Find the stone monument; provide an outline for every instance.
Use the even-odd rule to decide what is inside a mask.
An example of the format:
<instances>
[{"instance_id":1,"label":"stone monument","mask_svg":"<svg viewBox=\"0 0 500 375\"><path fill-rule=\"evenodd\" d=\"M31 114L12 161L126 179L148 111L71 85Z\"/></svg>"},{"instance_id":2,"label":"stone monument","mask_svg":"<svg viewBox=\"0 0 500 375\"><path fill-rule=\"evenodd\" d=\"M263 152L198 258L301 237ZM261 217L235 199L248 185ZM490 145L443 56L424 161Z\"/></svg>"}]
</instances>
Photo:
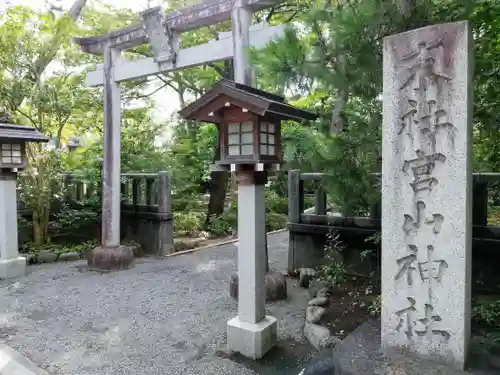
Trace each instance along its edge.
<instances>
[{"instance_id":1,"label":"stone monument","mask_svg":"<svg viewBox=\"0 0 500 375\"><path fill-rule=\"evenodd\" d=\"M0 279L4 279L18 277L26 275L26 258L19 255L18 248L17 203L17 173L28 166L28 160L26 150L26 142L48 142L49 138L40 133L36 128L18 125L0 123Z\"/></svg>"},{"instance_id":2,"label":"stone monument","mask_svg":"<svg viewBox=\"0 0 500 375\"><path fill-rule=\"evenodd\" d=\"M472 175L471 171L472 69L472 40L469 24L465 21L430 26L385 38L383 56L383 156L382 179L382 348L403 348L422 357L429 357L443 361L457 368L463 368L467 357L470 334L471 274L471 225Z\"/></svg>"}]
</instances>

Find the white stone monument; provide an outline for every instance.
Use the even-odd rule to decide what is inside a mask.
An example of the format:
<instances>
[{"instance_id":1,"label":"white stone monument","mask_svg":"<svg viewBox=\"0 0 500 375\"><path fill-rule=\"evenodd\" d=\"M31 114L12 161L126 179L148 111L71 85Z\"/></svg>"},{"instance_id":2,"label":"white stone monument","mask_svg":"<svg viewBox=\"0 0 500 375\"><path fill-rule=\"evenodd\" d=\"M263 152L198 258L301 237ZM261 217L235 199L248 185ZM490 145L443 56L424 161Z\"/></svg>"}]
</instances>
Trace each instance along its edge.
<instances>
[{"instance_id":1,"label":"white stone monument","mask_svg":"<svg viewBox=\"0 0 500 375\"><path fill-rule=\"evenodd\" d=\"M472 93L472 42L471 33L467 21L431 26L388 37L384 39L383 108L382 230L382 348L403 348L424 357L432 357L462 369L467 358L470 333L472 201L471 147Z\"/></svg>"},{"instance_id":2,"label":"white stone monument","mask_svg":"<svg viewBox=\"0 0 500 375\"><path fill-rule=\"evenodd\" d=\"M4 279L18 277L26 275L26 258L19 255L18 250L17 203L17 172L26 167L27 163L25 148L25 142L46 142L50 139L43 135L34 128L30 127L0 123L0 279Z\"/></svg>"}]
</instances>

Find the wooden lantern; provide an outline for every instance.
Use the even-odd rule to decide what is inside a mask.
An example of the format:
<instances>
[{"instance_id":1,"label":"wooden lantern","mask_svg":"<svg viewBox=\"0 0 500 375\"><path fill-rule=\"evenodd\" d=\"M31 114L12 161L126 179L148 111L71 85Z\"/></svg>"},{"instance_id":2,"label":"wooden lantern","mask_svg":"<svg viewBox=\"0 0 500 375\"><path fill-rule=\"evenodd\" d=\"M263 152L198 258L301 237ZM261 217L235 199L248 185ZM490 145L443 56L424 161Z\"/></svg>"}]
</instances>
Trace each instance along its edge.
<instances>
[{"instance_id":1,"label":"wooden lantern","mask_svg":"<svg viewBox=\"0 0 500 375\"><path fill-rule=\"evenodd\" d=\"M221 80L204 95L178 112L184 119L213 123L217 124L220 149L220 160L216 160L216 168L229 169L229 166L253 165L261 164L266 168L270 166L282 163L281 130L281 120L292 120L299 121L316 119L317 115L286 104L284 98L270 93L228 80Z\"/></svg>"},{"instance_id":2,"label":"wooden lantern","mask_svg":"<svg viewBox=\"0 0 500 375\"><path fill-rule=\"evenodd\" d=\"M40 133L36 128L32 127L17 125L0 123L0 170L11 169L21 170L25 168L27 164L26 149L26 142L47 142L49 138Z\"/></svg>"}]
</instances>

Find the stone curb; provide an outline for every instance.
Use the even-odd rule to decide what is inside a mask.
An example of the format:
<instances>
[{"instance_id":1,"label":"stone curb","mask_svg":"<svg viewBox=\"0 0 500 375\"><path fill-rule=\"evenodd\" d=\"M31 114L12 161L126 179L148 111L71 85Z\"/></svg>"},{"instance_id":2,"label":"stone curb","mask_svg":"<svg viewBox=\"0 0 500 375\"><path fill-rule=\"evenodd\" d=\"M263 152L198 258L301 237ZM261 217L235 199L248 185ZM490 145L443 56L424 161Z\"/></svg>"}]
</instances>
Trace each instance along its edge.
<instances>
[{"instance_id":1,"label":"stone curb","mask_svg":"<svg viewBox=\"0 0 500 375\"><path fill-rule=\"evenodd\" d=\"M202 250L209 249L214 247L221 246L233 243L238 242L238 238L230 240L229 240L209 245L181 251L166 255L165 257L172 257L191 253L196 252ZM269 232L268 231L267 235L270 235L279 233L287 231L287 229L283 228L275 231Z\"/></svg>"},{"instance_id":2,"label":"stone curb","mask_svg":"<svg viewBox=\"0 0 500 375\"><path fill-rule=\"evenodd\" d=\"M48 375L48 373L38 367L32 362L28 359L19 353L8 346L0 343L0 375Z\"/></svg>"},{"instance_id":3,"label":"stone curb","mask_svg":"<svg viewBox=\"0 0 500 375\"><path fill-rule=\"evenodd\" d=\"M65 259L64 255L62 260L60 255L68 254L70 253L52 253L56 256L55 260L48 262L40 262L37 254L20 253L20 256L26 257L27 265L33 265L49 263L77 261L79 259ZM194 248L180 251L170 254L165 255L165 257L170 257L187 254L195 252L206 249L208 249L233 243L238 242L238 238L229 240L223 241L209 245ZM277 234L288 230L284 228L274 231L268 232L267 235ZM80 256L80 260L85 259L82 252ZM4 375L1 372L0 375Z\"/></svg>"},{"instance_id":4,"label":"stone curb","mask_svg":"<svg viewBox=\"0 0 500 375\"><path fill-rule=\"evenodd\" d=\"M53 260L47 261L48 260L42 261L39 260L39 254L29 253L20 253L19 255L26 258L26 262L27 266L32 265L36 265L52 263L61 262L70 262L84 259L84 253L71 252L65 253L61 253L51 252L48 254L52 254L56 257ZM68 258L68 254L72 254L72 257ZM0 375L4 375L1 372Z\"/></svg>"}]
</instances>

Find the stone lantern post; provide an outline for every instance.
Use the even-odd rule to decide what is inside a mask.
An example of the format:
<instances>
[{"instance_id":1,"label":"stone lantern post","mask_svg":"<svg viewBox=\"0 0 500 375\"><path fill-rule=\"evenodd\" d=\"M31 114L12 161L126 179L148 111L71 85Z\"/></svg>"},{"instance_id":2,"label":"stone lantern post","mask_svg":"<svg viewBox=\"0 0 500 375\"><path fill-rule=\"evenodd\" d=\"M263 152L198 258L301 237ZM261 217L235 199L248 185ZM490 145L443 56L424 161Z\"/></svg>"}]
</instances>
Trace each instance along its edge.
<instances>
[{"instance_id":1,"label":"stone lantern post","mask_svg":"<svg viewBox=\"0 0 500 375\"><path fill-rule=\"evenodd\" d=\"M12 278L26 275L26 258L19 256L18 249L17 204L17 173L27 166L26 147L26 142L48 142L49 138L40 133L36 128L24 126L0 123L0 279Z\"/></svg>"},{"instance_id":2,"label":"stone lantern post","mask_svg":"<svg viewBox=\"0 0 500 375\"><path fill-rule=\"evenodd\" d=\"M213 165L214 170L229 170L235 174L238 187L238 236L239 240L238 255L238 316L228 321L227 334L230 349L252 359L260 359L275 345L277 334L277 319L266 314L266 300L265 277L267 269L264 188L269 170L278 168L282 161L281 152L281 120L314 120L318 117L312 113L295 108L285 103L284 98L270 93L228 80L221 80L211 90L194 102L182 109L179 113L183 118L217 124L221 153L221 158Z\"/></svg>"}]
</instances>

